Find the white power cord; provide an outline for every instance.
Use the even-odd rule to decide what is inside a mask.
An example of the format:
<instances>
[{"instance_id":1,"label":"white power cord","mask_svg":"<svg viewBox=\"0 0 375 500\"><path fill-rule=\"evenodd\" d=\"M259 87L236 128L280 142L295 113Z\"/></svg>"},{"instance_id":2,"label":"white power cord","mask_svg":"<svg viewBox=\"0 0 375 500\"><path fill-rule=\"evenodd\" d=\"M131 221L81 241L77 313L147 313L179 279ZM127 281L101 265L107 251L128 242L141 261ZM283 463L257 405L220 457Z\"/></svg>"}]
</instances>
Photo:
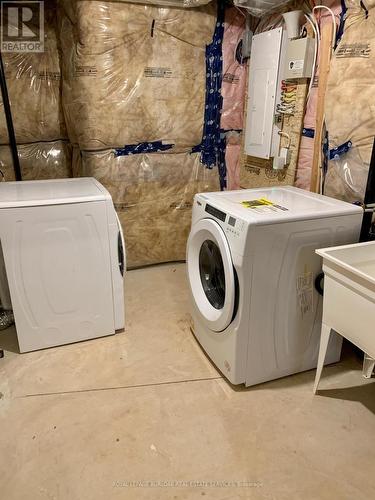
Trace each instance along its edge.
<instances>
[{"instance_id":1,"label":"white power cord","mask_svg":"<svg viewBox=\"0 0 375 500\"><path fill-rule=\"evenodd\" d=\"M319 37L320 39L319 27L317 23L314 18L310 17L310 15L306 14L305 13L305 17L312 27L315 37L314 60L313 58L312 74L309 85L307 97L308 99L313 84L316 68L317 58L319 47Z\"/></svg>"},{"instance_id":2,"label":"white power cord","mask_svg":"<svg viewBox=\"0 0 375 500\"><path fill-rule=\"evenodd\" d=\"M315 37L315 47L313 64L312 73L312 77L310 81L308 92L308 98L313 84L316 69L317 59L319 49L320 37L320 32L319 25L317 21L314 16L309 14L305 14L305 17L312 27ZM332 48L332 52L334 49L336 38L336 29L337 29L335 16L333 12L329 7L322 5L318 5L313 8L312 14L317 10L322 9L326 10L330 13L332 20L333 27Z\"/></svg>"},{"instance_id":3,"label":"white power cord","mask_svg":"<svg viewBox=\"0 0 375 500\"><path fill-rule=\"evenodd\" d=\"M289 134L285 132L281 131L278 131L278 134L283 137L285 137L288 141L286 148L287 149L289 149L291 145L291 138Z\"/></svg>"}]
</instances>

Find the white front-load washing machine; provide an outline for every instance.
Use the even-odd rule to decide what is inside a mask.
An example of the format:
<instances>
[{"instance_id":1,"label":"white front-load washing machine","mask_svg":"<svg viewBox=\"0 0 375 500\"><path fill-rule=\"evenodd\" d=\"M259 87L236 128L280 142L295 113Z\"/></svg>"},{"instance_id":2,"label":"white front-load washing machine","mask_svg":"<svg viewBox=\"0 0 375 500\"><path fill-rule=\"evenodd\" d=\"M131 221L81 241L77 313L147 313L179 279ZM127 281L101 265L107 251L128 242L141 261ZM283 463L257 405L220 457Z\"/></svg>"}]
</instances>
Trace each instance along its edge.
<instances>
[{"instance_id":1,"label":"white front-load washing machine","mask_svg":"<svg viewBox=\"0 0 375 500\"><path fill-rule=\"evenodd\" d=\"M314 253L317 248L358 242L363 212L361 207L291 187L269 188L198 194L194 199L192 225L187 248L187 268L191 299L192 329L199 342L210 358L231 383L252 385L316 367L319 347L322 307L320 283L322 269L321 258ZM340 336L332 336L325 363L337 362L340 358L341 342Z\"/></svg>"}]
</instances>

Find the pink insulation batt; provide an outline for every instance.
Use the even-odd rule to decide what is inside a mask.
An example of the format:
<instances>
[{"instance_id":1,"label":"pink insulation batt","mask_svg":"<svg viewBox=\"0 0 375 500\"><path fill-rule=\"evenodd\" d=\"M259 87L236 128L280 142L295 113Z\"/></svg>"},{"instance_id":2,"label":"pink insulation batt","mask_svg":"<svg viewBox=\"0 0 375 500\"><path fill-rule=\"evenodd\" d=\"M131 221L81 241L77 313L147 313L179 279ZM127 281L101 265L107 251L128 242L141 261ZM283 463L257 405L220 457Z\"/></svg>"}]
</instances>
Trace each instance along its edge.
<instances>
[{"instance_id":1,"label":"pink insulation batt","mask_svg":"<svg viewBox=\"0 0 375 500\"><path fill-rule=\"evenodd\" d=\"M223 104L221 120L221 128L225 130L238 129L243 129L244 108L246 77L246 64L240 64L236 59L236 49L238 44L242 37L245 27L245 17L239 10L233 7L226 10L225 18L224 33L222 48L223 52L223 73L222 90Z\"/></svg>"},{"instance_id":2,"label":"pink insulation batt","mask_svg":"<svg viewBox=\"0 0 375 500\"><path fill-rule=\"evenodd\" d=\"M233 7L226 10L223 42L222 46L223 56L223 68L222 91L223 103L221 119L221 129L226 130L243 130L244 110L246 79L246 74L247 68L246 63L240 64L236 58L236 50L245 30L245 15L238 9ZM239 177L240 139L235 140L231 139L227 139L226 159L227 173L227 189L239 189ZM239 141L236 145L231 143Z\"/></svg>"}]
</instances>

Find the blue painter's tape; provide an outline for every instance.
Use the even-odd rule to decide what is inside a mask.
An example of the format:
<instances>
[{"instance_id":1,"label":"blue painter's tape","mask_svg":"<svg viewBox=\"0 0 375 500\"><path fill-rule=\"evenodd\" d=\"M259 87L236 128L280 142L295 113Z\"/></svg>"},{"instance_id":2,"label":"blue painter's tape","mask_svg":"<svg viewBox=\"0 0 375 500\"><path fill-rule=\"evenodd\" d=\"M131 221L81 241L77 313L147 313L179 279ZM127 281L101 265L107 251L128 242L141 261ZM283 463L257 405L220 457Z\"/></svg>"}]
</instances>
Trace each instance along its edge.
<instances>
[{"instance_id":1,"label":"blue painter's tape","mask_svg":"<svg viewBox=\"0 0 375 500\"><path fill-rule=\"evenodd\" d=\"M341 10L339 26L336 33L336 38L335 42L334 49L336 49L341 40L341 39L343 35L345 26L345 22L347 15L347 8L344 0L341 0Z\"/></svg>"},{"instance_id":2,"label":"blue painter's tape","mask_svg":"<svg viewBox=\"0 0 375 500\"><path fill-rule=\"evenodd\" d=\"M220 182L223 189L226 185L225 146L225 138L221 137L220 125L222 102L221 88L222 84L222 66L223 62L222 49L222 43L224 32L225 1L218 1L217 6L217 21L213 37L212 43L206 46L206 81L205 110L203 132L203 137L201 143L194 147L192 151L201 153L201 162L209 168L218 166L219 170Z\"/></svg>"},{"instance_id":3,"label":"blue painter's tape","mask_svg":"<svg viewBox=\"0 0 375 500\"><path fill-rule=\"evenodd\" d=\"M338 160L342 155L347 153L352 147L352 141L348 141L335 148L329 150L329 160Z\"/></svg>"},{"instance_id":4,"label":"blue painter's tape","mask_svg":"<svg viewBox=\"0 0 375 500\"><path fill-rule=\"evenodd\" d=\"M315 134L315 130L310 128L303 128L302 132L302 136L304 136L310 138L314 138Z\"/></svg>"},{"instance_id":5,"label":"blue painter's tape","mask_svg":"<svg viewBox=\"0 0 375 500\"><path fill-rule=\"evenodd\" d=\"M165 144L161 141L155 141L142 143L137 144L127 145L122 148L118 148L114 150L115 157L146 153L159 152L165 151L171 149L173 146L173 144Z\"/></svg>"}]
</instances>

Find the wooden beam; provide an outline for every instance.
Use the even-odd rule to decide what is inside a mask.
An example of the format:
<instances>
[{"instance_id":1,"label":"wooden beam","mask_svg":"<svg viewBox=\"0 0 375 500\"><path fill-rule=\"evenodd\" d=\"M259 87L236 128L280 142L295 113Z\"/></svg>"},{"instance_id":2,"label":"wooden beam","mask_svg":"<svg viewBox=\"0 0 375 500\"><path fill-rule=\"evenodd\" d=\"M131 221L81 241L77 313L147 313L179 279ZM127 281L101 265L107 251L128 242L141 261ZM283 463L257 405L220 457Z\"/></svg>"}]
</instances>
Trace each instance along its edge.
<instances>
[{"instance_id":1,"label":"wooden beam","mask_svg":"<svg viewBox=\"0 0 375 500\"><path fill-rule=\"evenodd\" d=\"M315 133L314 140L312 164L310 187L310 191L315 192L319 192L320 179L322 162L322 137L324 122L324 104L330 66L330 62L332 53L332 46L333 26L331 22L324 25L321 31L319 71L318 82L318 91L316 115Z\"/></svg>"}]
</instances>

